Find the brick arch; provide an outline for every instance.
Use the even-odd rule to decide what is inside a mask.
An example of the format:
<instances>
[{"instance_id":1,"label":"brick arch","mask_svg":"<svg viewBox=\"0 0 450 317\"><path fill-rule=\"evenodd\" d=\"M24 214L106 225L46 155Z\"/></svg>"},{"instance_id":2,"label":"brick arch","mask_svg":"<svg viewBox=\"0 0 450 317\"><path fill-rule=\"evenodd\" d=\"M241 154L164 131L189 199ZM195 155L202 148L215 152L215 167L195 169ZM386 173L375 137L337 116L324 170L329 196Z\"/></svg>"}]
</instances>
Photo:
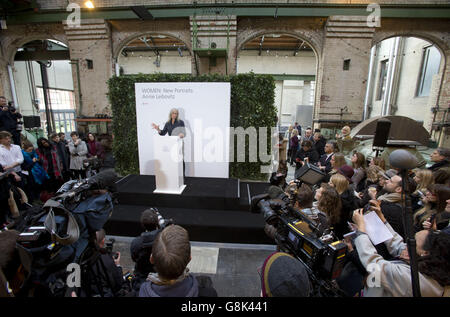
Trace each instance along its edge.
<instances>
[{"instance_id":1,"label":"brick arch","mask_svg":"<svg viewBox=\"0 0 450 317\"><path fill-rule=\"evenodd\" d=\"M372 46L373 46L382 41L390 38L397 37L413 37L421 39L428 41L437 46L441 53L450 50L450 43L438 37L435 32L433 35L427 32L413 31L407 31L403 32L393 31L390 32L382 31L379 32L375 32L374 36L372 40Z\"/></svg>"},{"instance_id":2,"label":"brick arch","mask_svg":"<svg viewBox=\"0 0 450 317\"><path fill-rule=\"evenodd\" d=\"M436 46L440 53L443 61L440 66L439 70L439 74L442 74L444 70L447 63L448 59L447 53L449 52L450 48L447 42L440 40L436 35L423 32L379 32L374 35L372 42L372 47L381 42L388 39L396 37L412 37L421 39L427 41Z\"/></svg>"},{"instance_id":3,"label":"brick arch","mask_svg":"<svg viewBox=\"0 0 450 317\"><path fill-rule=\"evenodd\" d=\"M37 40L54 40L62 43L67 46L70 53L70 48L67 42L65 35L42 34L42 35L19 36L15 37L10 40L9 44L5 45L7 47L6 52L6 59L9 64L13 65L14 61L15 53L16 55L17 50L27 43Z\"/></svg>"},{"instance_id":4,"label":"brick arch","mask_svg":"<svg viewBox=\"0 0 450 317\"><path fill-rule=\"evenodd\" d=\"M175 34L168 32L158 32L152 31L148 32L149 31L145 32L135 33L129 36L128 36L124 39L116 46L115 47L113 53L113 60L117 61L118 58L120 53L124 47L132 41L142 36L149 35L163 35L165 36L174 38L184 43L189 52L191 56L193 56L192 47L191 49L190 43L188 43Z\"/></svg>"},{"instance_id":5,"label":"brick arch","mask_svg":"<svg viewBox=\"0 0 450 317\"><path fill-rule=\"evenodd\" d=\"M427 41L436 46L439 51L441 55L441 63L439 69L438 76L440 76L440 93L438 97L439 104L441 101L441 97L442 93L441 89L445 82L447 82L446 74L448 66L447 64L450 60L448 54L450 54L450 46L448 41L444 41L437 36L437 34L443 34L441 33L433 33L425 32L418 30L420 31L407 31L403 32L393 31L388 32L384 31L378 32L375 33L372 42L372 47L377 44L385 40L395 37L412 37L421 39Z\"/></svg>"},{"instance_id":6,"label":"brick arch","mask_svg":"<svg viewBox=\"0 0 450 317\"><path fill-rule=\"evenodd\" d=\"M305 41L313 50L317 60L319 64L320 58L321 47L316 40L306 34L300 33L294 31L278 30L256 30L251 32L247 35L243 35L244 38L236 45L236 57L244 45L253 39L260 36L267 34L279 34L288 35L301 40Z\"/></svg>"}]
</instances>

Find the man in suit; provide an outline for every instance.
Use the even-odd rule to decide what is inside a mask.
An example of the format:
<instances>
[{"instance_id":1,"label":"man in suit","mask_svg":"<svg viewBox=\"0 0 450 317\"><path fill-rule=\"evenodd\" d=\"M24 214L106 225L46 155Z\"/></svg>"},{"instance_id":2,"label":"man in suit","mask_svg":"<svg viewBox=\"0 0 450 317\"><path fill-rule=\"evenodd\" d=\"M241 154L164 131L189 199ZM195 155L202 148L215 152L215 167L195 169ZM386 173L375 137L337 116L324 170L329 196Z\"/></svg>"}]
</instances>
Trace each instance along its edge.
<instances>
[{"instance_id":1,"label":"man in suit","mask_svg":"<svg viewBox=\"0 0 450 317\"><path fill-rule=\"evenodd\" d=\"M325 150L324 150L327 140L321 135L320 130L316 129L316 130L313 136L313 144L316 150L319 154L321 156L325 154Z\"/></svg>"},{"instance_id":2,"label":"man in suit","mask_svg":"<svg viewBox=\"0 0 450 317\"><path fill-rule=\"evenodd\" d=\"M331 159L335 152L336 146L335 142L329 141L325 144L324 151L326 152L320 157L319 162L319 168L327 174L332 170L331 161Z\"/></svg>"}]
</instances>

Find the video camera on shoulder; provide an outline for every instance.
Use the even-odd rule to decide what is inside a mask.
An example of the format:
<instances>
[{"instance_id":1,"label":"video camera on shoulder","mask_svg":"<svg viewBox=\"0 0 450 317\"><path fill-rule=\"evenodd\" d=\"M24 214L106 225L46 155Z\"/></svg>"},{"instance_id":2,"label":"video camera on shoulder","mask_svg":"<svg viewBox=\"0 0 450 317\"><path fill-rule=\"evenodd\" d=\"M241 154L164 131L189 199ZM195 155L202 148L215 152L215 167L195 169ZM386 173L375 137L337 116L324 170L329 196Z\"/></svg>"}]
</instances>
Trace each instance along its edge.
<instances>
[{"instance_id":1,"label":"video camera on shoulder","mask_svg":"<svg viewBox=\"0 0 450 317\"><path fill-rule=\"evenodd\" d=\"M295 209L286 202L280 199L270 199L269 193L252 197L251 205L251 211L257 213L262 213L266 223L276 228L275 241L280 248L286 252L290 253L307 266L311 276L315 279L333 280L340 276L343 266L344 266L347 247L345 243L336 239L332 233L323 234L323 232L316 223L301 212Z\"/></svg>"}]
</instances>

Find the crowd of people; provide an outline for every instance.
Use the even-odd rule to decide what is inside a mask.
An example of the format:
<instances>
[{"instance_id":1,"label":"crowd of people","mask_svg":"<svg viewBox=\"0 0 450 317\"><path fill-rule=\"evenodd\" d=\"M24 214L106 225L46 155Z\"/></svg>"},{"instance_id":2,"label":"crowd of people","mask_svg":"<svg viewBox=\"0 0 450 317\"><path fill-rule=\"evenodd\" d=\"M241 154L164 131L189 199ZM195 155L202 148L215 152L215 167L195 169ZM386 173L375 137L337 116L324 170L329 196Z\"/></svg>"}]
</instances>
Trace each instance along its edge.
<instances>
[{"instance_id":1,"label":"crowd of people","mask_svg":"<svg viewBox=\"0 0 450 317\"><path fill-rule=\"evenodd\" d=\"M320 168L325 174L323 182L314 193L305 183L295 191L297 196L297 208L317 222L323 231L333 232L337 239L343 239L346 234L356 230L357 234L353 241L346 240L350 252L343 272L337 282L347 295L382 296L412 296L411 277L409 270L409 257L406 250L406 239L403 215L402 193L410 199L416 236L422 296L442 296L450 282L450 150L446 148L438 148L430 154L431 166L419 168L409 171L407 177L403 180L399 170L394 168L386 168L387 164L382 157L375 157L369 160L360 152L352 151L348 161L336 141L349 136L350 127L343 127L342 134L336 135L336 140L325 140L318 129L313 133L309 127L302 137L295 128L285 134L289 139L288 162L298 170L307 162ZM383 244L373 246L365 231L364 214L371 211L375 212L395 237ZM364 281L368 274L367 267L375 263L381 267L381 287L369 289ZM293 192L289 187L298 185L282 183L281 187L288 194Z\"/></svg>"},{"instance_id":2,"label":"crowd of people","mask_svg":"<svg viewBox=\"0 0 450 317\"><path fill-rule=\"evenodd\" d=\"M348 161L340 149L338 142L324 139L319 130L305 129L303 136L299 126L291 131L288 162L281 162L282 171L270 180L289 195L295 195L295 208L316 223L321 234L331 234L347 244L346 262L336 282L341 291L348 296L412 296L411 278L403 215L402 194L410 198L413 215L421 294L425 296L449 296L450 274L450 150L438 147L431 155L432 167L414 169L404 178L398 169L386 168L386 162L378 156L369 161L362 153L353 152ZM70 296L191 297L215 297L217 293L209 277L190 274L187 267L191 259L191 248L188 232L179 225L174 225L164 219L155 207L143 211L141 217L142 234L133 240L130 247L130 254L135 265L131 279L124 278L120 262L120 254L107 249L104 229L96 231L96 248L98 248L103 269L97 263L92 269L98 281L93 281L88 293L74 290ZM104 160L109 146L107 142L98 142L92 133L83 141L76 132L72 132L70 142L64 141L64 135L52 134L49 139L40 138L36 149L24 139L20 145L13 144L12 134L7 131L0 131L0 168L9 171L1 180L2 204L10 213L3 213L4 221L19 214L11 205L11 187L16 188L23 202L28 196L38 200L44 192L50 196L66 180L86 177L85 160L90 157ZM262 296L310 296L310 286L299 262L289 254L277 252L265 261L262 268L261 291ZM4 251L0 257L0 280L13 281L18 270L12 269L19 260L14 248L19 232L8 230L0 233L0 249ZM319 187L283 181L287 174L288 164L298 169L307 162L316 166L326 175ZM394 237L380 244L374 245L368 236L364 215L373 211ZM366 279L375 264L379 269L380 284L371 286ZM273 238L276 228L268 224L264 231ZM345 127L337 138L347 138L350 130ZM349 232L355 232L352 239L345 238ZM287 275L285 269L293 270Z\"/></svg>"},{"instance_id":3,"label":"crowd of people","mask_svg":"<svg viewBox=\"0 0 450 317\"><path fill-rule=\"evenodd\" d=\"M20 130L22 116L12 107L7 104L5 98L0 96L0 105L3 109L0 113L0 225L4 225L17 216L17 211L24 204L44 203L66 182L72 179L82 179L87 177L87 171L94 173L102 169L114 167L114 159L112 153L112 141L111 137L104 137L100 142L93 133L88 133L87 138L82 137L75 131L70 133L70 140L66 140L64 132L50 134L48 139L43 137L37 139L37 146L21 135Z\"/></svg>"}]
</instances>

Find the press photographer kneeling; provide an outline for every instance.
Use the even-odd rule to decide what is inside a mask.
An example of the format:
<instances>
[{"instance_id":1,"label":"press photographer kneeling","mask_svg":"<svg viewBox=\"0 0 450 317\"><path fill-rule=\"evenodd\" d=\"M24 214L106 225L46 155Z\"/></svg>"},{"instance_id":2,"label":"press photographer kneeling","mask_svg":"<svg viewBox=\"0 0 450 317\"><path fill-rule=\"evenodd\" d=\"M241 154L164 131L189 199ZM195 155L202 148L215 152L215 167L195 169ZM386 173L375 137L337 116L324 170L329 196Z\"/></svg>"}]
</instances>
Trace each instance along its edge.
<instances>
[{"instance_id":1,"label":"press photographer kneeling","mask_svg":"<svg viewBox=\"0 0 450 317\"><path fill-rule=\"evenodd\" d=\"M152 247L157 235L168 225L172 223L172 220L165 220L156 208L149 208L142 212L140 220L141 225L144 232L133 240L130 247L131 258L135 264L134 272L132 282L132 287L134 291L139 292L141 284L145 282L150 272L155 272L153 264L149 260L152 253Z\"/></svg>"}]
</instances>

